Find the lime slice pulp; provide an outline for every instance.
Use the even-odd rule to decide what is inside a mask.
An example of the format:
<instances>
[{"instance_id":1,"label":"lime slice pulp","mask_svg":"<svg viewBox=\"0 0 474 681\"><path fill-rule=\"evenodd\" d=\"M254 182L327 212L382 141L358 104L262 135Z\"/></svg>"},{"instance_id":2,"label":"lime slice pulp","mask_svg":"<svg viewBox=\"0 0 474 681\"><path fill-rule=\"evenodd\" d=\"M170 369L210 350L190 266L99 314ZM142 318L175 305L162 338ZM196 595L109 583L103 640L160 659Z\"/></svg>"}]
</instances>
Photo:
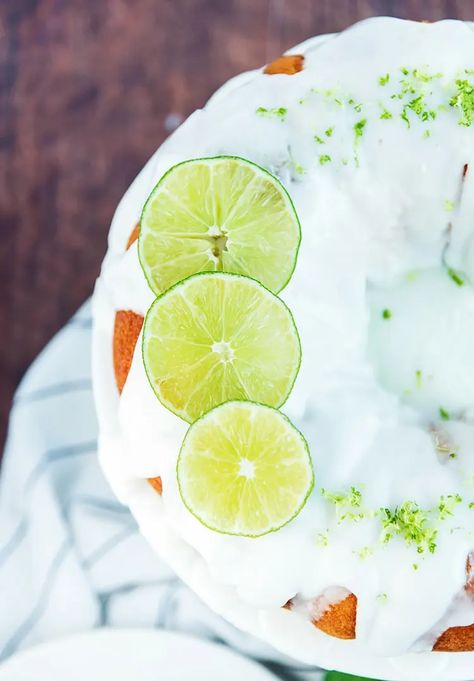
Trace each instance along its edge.
<instances>
[{"instance_id":1,"label":"lime slice pulp","mask_svg":"<svg viewBox=\"0 0 474 681\"><path fill-rule=\"evenodd\" d=\"M190 427L183 442L177 464L177 476L181 497L188 510L210 529L227 534L257 537L279 529L298 514L306 502L314 483L314 478L310 455L305 439L286 417L273 408L249 402L234 401L220 405L203 416Z\"/></svg>"},{"instance_id":2,"label":"lime slice pulp","mask_svg":"<svg viewBox=\"0 0 474 681\"><path fill-rule=\"evenodd\" d=\"M139 256L144 273L155 294L162 293L179 281L197 272L210 271L224 271L247 275L260 281L273 292L278 292L287 284L294 270L300 239L300 225L290 197L278 179L256 164L238 157L222 156L185 161L171 168L159 181L145 204L140 221Z\"/></svg>"},{"instance_id":3,"label":"lime slice pulp","mask_svg":"<svg viewBox=\"0 0 474 681\"><path fill-rule=\"evenodd\" d=\"M299 369L301 354L299 338L291 313L281 300L253 279L229 273L202 273L190 277L171 288L153 303L145 319L143 339L143 359L148 378L159 400L170 410L190 423L218 404L234 399L252 400L277 407L281 405L289 395Z\"/></svg>"}]
</instances>

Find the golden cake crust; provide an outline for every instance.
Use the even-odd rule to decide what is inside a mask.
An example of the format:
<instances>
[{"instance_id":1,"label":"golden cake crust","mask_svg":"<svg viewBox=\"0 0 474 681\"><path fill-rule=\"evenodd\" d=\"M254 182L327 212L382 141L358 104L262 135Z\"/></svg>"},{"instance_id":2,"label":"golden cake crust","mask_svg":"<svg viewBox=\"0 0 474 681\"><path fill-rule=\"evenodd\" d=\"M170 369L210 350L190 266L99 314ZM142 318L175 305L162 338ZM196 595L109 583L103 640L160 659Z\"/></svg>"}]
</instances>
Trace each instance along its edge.
<instances>
[{"instance_id":1,"label":"golden cake crust","mask_svg":"<svg viewBox=\"0 0 474 681\"><path fill-rule=\"evenodd\" d=\"M318 619L312 621L313 625L325 633L336 638L348 640L356 639L357 597L351 592L346 598L339 602L331 605ZM436 652L474 652L474 624L466 626L459 626L451 627L441 634L435 643L432 650ZM467 562L468 578L465 589L467 593L474 596L474 579L471 574L472 569L469 557ZM290 600L284 607L289 610L293 608Z\"/></svg>"},{"instance_id":2,"label":"golden cake crust","mask_svg":"<svg viewBox=\"0 0 474 681\"><path fill-rule=\"evenodd\" d=\"M140 227L139 223L137 223L131 233L128 239L126 246L127 251L138 238L139 234L139 227Z\"/></svg>"},{"instance_id":3,"label":"golden cake crust","mask_svg":"<svg viewBox=\"0 0 474 681\"><path fill-rule=\"evenodd\" d=\"M137 340L143 325L144 318L140 315L130 310L121 310L116 313L115 317L113 339L113 359L115 379L119 392L121 393L127 378L130 368ZM126 250L138 239L139 231L139 224L137 223L133 229L127 241Z\"/></svg>"},{"instance_id":4,"label":"golden cake crust","mask_svg":"<svg viewBox=\"0 0 474 681\"><path fill-rule=\"evenodd\" d=\"M433 647L433 651L444 652L470 652L474 651L474 622L473 624L461 627L452 627L446 630L437 640Z\"/></svg>"},{"instance_id":5,"label":"golden cake crust","mask_svg":"<svg viewBox=\"0 0 474 681\"><path fill-rule=\"evenodd\" d=\"M135 313L129 310L121 310L116 313L115 318L113 340L113 359L115 379L120 394L125 384L131 365L136 344L143 325L144 319L141 315ZM149 478L148 482L160 496L162 493L162 479L158 476L153 478ZM137 224L129 236L126 247L127 251L138 238L139 230L139 224Z\"/></svg>"},{"instance_id":6,"label":"golden cake crust","mask_svg":"<svg viewBox=\"0 0 474 681\"><path fill-rule=\"evenodd\" d=\"M156 492L160 495L162 494L162 482L161 477L158 476L153 478L148 478L149 483Z\"/></svg>"},{"instance_id":7,"label":"golden cake crust","mask_svg":"<svg viewBox=\"0 0 474 681\"><path fill-rule=\"evenodd\" d=\"M449 628L438 638L433 647L433 651L452 652L470 652L474 651L474 623L466 626L457 626ZM474 605L474 585L473 562L474 557L471 553L466 560L466 584L464 588L467 595L472 599Z\"/></svg>"},{"instance_id":8,"label":"golden cake crust","mask_svg":"<svg viewBox=\"0 0 474 681\"><path fill-rule=\"evenodd\" d=\"M136 344L143 324L144 318L140 315L128 310L122 310L117 312L115 316L113 342L113 361L116 384L119 391L121 393L125 384L131 365Z\"/></svg>"},{"instance_id":9,"label":"golden cake crust","mask_svg":"<svg viewBox=\"0 0 474 681\"><path fill-rule=\"evenodd\" d=\"M357 597L350 592L344 599L339 602L330 605L326 611L317 619L312 620L313 625L325 633L336 638L349 640L355 638L357 610ZM293 604L291 600L283 606L285 609L292 610Z\"/></svg>"},{"instance_id":10,"label":"golden cake crust","mask_svg":"<svg viewBox=\"0 0 474 681\"><path fill-rule=\"evenodd\" d=\"M295 54L297 55L285 55L278 58L266 66L264 70L264 74L273 75L282 74L289 75L293 75L303 70L304 59L303 55Z\"/></svg>"},{"instance_id":11,"label":"golden cake crust","mask_svg":"<svg viewBox=\"0 0 474 681\"><path fill-rule=\"evenodd\" d=\"M330 606L318 620L313 621L314 626L329 635L337 638L349 640L355 638L357 610L357 597L351 593L343 600Z\"/></svg>"}]
</instances>

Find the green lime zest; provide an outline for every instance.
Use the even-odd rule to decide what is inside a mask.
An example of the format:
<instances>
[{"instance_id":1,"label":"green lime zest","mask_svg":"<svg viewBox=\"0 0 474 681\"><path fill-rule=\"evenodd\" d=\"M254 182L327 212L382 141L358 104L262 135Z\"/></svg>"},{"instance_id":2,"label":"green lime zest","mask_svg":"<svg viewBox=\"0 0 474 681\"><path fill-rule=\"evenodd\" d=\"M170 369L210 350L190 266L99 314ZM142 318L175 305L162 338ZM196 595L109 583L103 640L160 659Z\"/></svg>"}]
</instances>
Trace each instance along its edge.
<instances>
[{"instance_id":1,"label":"green lime zest","mask_svg":"<svg viewBox=\"0 0 474 681\"><path fill-rule=\"evenodd\" d=\"M369 546L365 546L360 549L353 550L353 553L358 556L361 560L366 560L366 559L374 554L374 550L370 547Z\"/></svg>"},{"instance_id":2,"label":"green lime zest","mask_svg":"<svg viewBox=\"0 0 474 681\"><path fill-rule=\"evenodd\" d=\"M391 112L385 108L384 108L381 114L380 115L380 119L385 120L389 120L393 118L393 116Z\"/></svg>"},{"instance_id":3,"label":"green lime zest","mask_svg":"<svg viewBox=\"0 0 474 681\"><path fill-rule=\"evenodd\" d=\"M450 415L448 411L442 407L440 407L439 410L439 414L442 420L449 421L450 419Z\"/></svg>"},{"instance_id":4,"label":"green lime zest","mask_svg":"<svg viewBox=\"0 0 474 681\"><path fill-rule=\"evenodd\" d=\"M457 108L460 112L460 117L458 122L460 126L469 127L474 120L474 85L466 79L459 79L455 81L456 91L449 101L449 105L454 108Z\"/></svg>"},{"instance_id":5,"label":"green lime zest","mask_svg":"<svg viewBox=\"0 0 474 681\"><path fill-rule=\"evenodd\" d=\"M322 487L321 494L325 500L329 502L335 506L339 523L345 520L359 521L368 516L368 514L362 506L362 492L352 485L348 493L336 492L332 492Z\"/></svg>"},{"instance_id":6,"label":"green lime zest","mask_svg":"<svg viewBox=\"0 0 474 681\"><path fill-rule=\"evenodd\" d=\"M363 519L376 519L381 525L380 544L385 545L396 537L402 538L407 545L413 545L419 554L427 552L432 553L436 552L436 540L440 525L444 521L454 516L457 506L463 502L460 495L456 493L440 497L437 507L428 509L421 508L418 503L413 500L408 500L393 508L380 508L374 511L364 508L362 494L358 489L352 486L347 493L337 492L330 492L323 488L321 491L322 497L335 506L338 522L345 520L359 521ZM367 557L368 553L364 548L362 557Z\"/></svg>"},{"instance_id":7,"label":"green lime zest","mask_svg":"<svg viewBox=\"0 0 474 681\"><path fill-rule=\"evenodd\" d=\"M362 111L363 105L362 103L358 103L352 98L351 97L348 101L348 104L353 107L356 112L359 113Z\"/></svg>"},{"instance_id":8,"label":"green lime zest","mask_svg":"<svg viewBox=\"0 0 474 681\"><path fill-rule=\"evenodd\" d=\"M363 135L367 122L367 118L363 118L358 121L354 124L354 130L356 145L360 139Z\"/></svg>"},{"instance_id":9,"label":"green lime zest","mask_svg":"<svg viewBox=\"0 0 474 681\"><path fill-rule=\"evenodd\" d=\"M319 546L323 547L327 547L329 544L329 531L327 530L319 534L318 532L318 534L316 538L316 544Z\"/></svg>"},{"instance_id":10,"label":"green lime zest","mask_svg":"<svg viewBox=\"0 0 474 681\"><path fill-rule=\"evenodd\" d=\"M441 496L438 508L439 512L439 520L445 520L451 516L453 516L457 505L462 503L462 497L458 494L451 494L453 495Z\"/></svg>"},{"instance_id":11,"label":"green lime zest","mask_svg":"<svg viewBox=\"0 0 474 681\"><path fill-rule=\"evenodd\" d=\"M276 118L283 122L286 118L288 111L288 109L284 107L266 108L261 106L256 109L256 114L265 117L272 118Z\"/></svg>"},{"instance_id":12,"label":"green lime zest","mask_svg":"<svg viewBox=\"0 0 474 681\"><path fill-rule=\"evenodd\" d=\"M436 545L437 529L430 524L430 518L427 512L420 508L416 502L412 501L407 501L392 510L388 508L380 509L382 518L382 531L381 540L384 545L396 536L402 537L406 543L415 545L418 553L423 553L427 550L431 553L435 553Z\"/></svg>"},{"instance_id":13,"label":"green lime zest","mask_svg":"<svg viewBox=\"0 0 474 681\"><path fill-rule=\"evenodd\" d=\"M463 277L455 270L452 268L448 268L448 274L451 279L460 287L464 285L465 282Z\"/></svg>"},{"instance_id":14,"label":"green lime zest","mask_svg":"<svg viewBox=\"0 0 474 681\"><path fill-rule=\"evenodd\" d=\"M303 175L306 174L306 170L302 164L298 162L294 161L292 163L293 170L299 175Z\"/></svg>"}]
</instances>

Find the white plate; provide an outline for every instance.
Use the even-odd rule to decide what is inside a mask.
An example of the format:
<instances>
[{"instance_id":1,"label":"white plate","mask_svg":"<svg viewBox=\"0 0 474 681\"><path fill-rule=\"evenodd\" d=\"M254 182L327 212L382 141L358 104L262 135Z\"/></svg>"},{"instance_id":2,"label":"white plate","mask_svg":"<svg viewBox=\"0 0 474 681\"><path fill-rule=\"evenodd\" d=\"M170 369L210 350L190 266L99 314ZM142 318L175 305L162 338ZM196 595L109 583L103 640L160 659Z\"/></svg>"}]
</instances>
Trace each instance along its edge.
<instances>
[{"instance_id":1,"label":"white plate","mask_svg":"<svg viewBox=\"0 0 474 681\"><path fill-rule=\"evenodd\" d=\"M20 653L0 666L0 681L191 681L258 681L275 681L275 677L262 667L223 646L182 634L160 630L100 629L40 645Z\"/></svg>"}]
</instances>

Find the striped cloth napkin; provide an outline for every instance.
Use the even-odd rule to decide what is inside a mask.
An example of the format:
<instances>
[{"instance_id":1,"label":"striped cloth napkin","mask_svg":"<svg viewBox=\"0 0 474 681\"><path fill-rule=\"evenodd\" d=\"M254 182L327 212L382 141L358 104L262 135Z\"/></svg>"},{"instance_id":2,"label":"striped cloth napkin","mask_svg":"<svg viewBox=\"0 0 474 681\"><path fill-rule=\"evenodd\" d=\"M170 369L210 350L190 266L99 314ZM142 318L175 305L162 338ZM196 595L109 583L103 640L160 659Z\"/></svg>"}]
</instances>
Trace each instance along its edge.
<instances>
[{"instance_id":1,"label":"striped cloth napkin","mask_svg":"<svg viewBox=\"0 0 474 681\"><path fill-rule=\"evenodd\" d=\"M281 679L319 681L322 673L287 661L262 643L240 632L208 609L147 546L127 508L116 501L99 468L96 455L97 428L91 388L90 347L91 321L90 306L87 302L49 344L28 371L14 398L0 482L0 661L28 646L60 636L103 626L152 627L179 630L224 643L265 663Z\"/></svg>"}]
</instances>

